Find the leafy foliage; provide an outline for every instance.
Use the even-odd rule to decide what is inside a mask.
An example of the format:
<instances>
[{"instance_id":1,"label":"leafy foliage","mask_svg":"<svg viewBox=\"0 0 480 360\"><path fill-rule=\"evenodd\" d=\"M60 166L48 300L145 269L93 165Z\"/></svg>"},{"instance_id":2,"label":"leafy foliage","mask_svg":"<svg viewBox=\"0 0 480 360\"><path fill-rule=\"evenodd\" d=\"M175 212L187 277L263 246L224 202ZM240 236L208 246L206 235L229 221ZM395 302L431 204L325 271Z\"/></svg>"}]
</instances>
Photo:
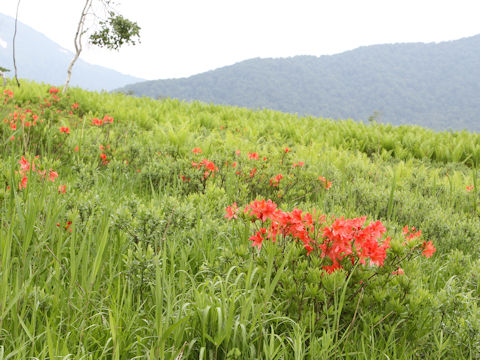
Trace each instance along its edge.
<instances>
[{"instance_id":1,"label":"leafy foliage","mask_svg":"<svg viewBox=\"0 0 480 360\"><path fill-rule=\"evenodd\" d=\"M136 38L139 38L140 28L137 23L127 19L111 11L107 20L98 22L101 29L90 35L90 43L101 47L105 47L108 49L118 50L122 45L127 44L136 45Z\"/></svg>"},{"instance_id":2,"label":"leafy foliage","mask_svg":"<svg viewBox=\"0 0 480 360\"><path fill-rule=\"evenodd\" d=\"M258 111L169 100L157 101L114 94L88 92L75 88L65 97L54 87L25 82L21 89L2 91L0 101L0 314L0 353L13 359L62 357L102 359L144 358L151 359L200 358L227 359L276 358L399 358L478 358L480 338L478 236L480 230L477 155L470 150L477 147L478 135L467 133L438 133L417 127L399 127L299 117L266 110ZM275 203L284 214L324 214L322 225L307 234L326 250L308 241L300 223L273 242L261 229L273 225L272 211L264 213L262 205ZM378 254L371 237L368 244L371 257L361 264L361 235L382 232ZM333 228L353 222L358 224L341 232L356 239L333 252L338 237ZM432 255L431 243L438 249L428 260L420 254ZM343 255L351 249L359 261ZM330 267L336 258L343 269ZM232 204L249 204L248 210ZM426 141L435 151L422 146Z\"/></svg>"}]
</instances>

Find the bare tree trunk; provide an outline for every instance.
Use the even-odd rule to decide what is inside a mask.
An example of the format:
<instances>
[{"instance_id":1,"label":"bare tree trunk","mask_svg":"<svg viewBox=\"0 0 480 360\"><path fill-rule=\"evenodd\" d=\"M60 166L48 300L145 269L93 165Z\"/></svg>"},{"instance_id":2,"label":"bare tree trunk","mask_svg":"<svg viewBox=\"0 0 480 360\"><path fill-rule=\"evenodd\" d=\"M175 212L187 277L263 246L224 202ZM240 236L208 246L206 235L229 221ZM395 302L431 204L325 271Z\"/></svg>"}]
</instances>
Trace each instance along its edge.
<instances>
[{"instance_id":1,"label":"bare tree trunk","mask_svg":"<svg viewBox=\"0 0 480 360\"><path fill-rule=\"evenodd\" d=\"M15 47L15 43L17 31L17 28L18 16L20 1L22 0L18 0L17 5L15 22L15 26L13 40L13 61L15 73L15 77L17 84L18 87L20 87L20 83L18 79L17 67L16 64ZM4 81L5 83L5 79L4 77Z\"/></svg>"},{"instance_id":2,"label":"bare tree trunk","mask_svg":"<svg viewBox=\"0 0 480 360\"><path fill-rule=\"evenodd\" d=\"M85 4L80 17L75 36L74 40L75 50L75 55L68 67L67 73L67 77L62 93L66 93L71 79L72 69L75 63L78 59L82 50L82 37L85 32L84 29L85 19L92 4L92 0L85 0Z\"/></svg>"}]
</instances>

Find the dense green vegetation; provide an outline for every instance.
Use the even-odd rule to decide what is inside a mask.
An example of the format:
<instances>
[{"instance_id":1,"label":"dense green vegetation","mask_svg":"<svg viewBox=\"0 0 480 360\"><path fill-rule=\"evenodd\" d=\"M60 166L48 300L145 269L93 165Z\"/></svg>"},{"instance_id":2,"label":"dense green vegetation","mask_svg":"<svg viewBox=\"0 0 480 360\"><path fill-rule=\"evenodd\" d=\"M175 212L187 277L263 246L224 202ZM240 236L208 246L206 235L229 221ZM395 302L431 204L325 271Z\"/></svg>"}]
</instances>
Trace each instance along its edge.
<instances>
[{"instance_id":1,"label":"dense green vegetation","mask_svg":"<svg viewBox=\"0 0 480 360\"><path fill-rule=\"evenodd\" d=\"M439 130L459 130L480 131L480 103L477 98L480 91L480 35L448 42L426 44L418 43L367 46L332 56L299 56L282 59L253 59L183 79L148 81L126 86L121 91L156 98L160 96L189 100L198 100L209 103L234 105L256 109L267 108L285 112L344 119L350 118L366 121L377 112L377 121L398 125L405 124L414 124Z\"/></svg>"},{"instance_id":2,"label":"dense green vegetation","mask_svg":"<svg viewBox=\"0 0 480 360\"><path fill-rule=\"evenodd\" d=\"M469 133L438 133L418 127L398 127L295 116L267 110L259 111L170 100L164 101L71 89L66 98L45 85L23 82L19 90L11 85L1 94L0 129L0 359L53 358L96 359L253 359L440 359L474 359L480 357L479 209L477 188L480 136ZM283 210L326 215L320 228L328 228L335 219L367 217L365 225L381 220L391 241L383 267L368 261L364 266L353 255L340 261L344 268L329 274L324 267L332 264L315 245L309 256L301 241L264 239L261 249L252 246L252 237L263 223L249 220L242 208L256 199L271 199ZM235 201L241 209L236 220L224 218ZM437 250L431 257L421 256L430 240ZM404 226L417 236L405 240Z\"/></svg>"}]
</instances>

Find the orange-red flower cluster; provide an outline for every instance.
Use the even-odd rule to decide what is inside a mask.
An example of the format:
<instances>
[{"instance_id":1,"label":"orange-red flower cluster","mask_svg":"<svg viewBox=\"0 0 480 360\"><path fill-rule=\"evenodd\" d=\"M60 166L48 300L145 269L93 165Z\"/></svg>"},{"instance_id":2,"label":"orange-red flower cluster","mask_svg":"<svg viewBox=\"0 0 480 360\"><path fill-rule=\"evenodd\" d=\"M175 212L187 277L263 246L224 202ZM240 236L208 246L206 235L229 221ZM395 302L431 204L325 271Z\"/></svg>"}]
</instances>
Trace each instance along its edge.
<instances>
[{"instance_id":1,"label":"orange-red flower cluster","mask_svg":"<svg viewBox=\"0 0 480 360\"><path fill-rule=\"evenodd\" d=\"M107 115L105 115L103 119L95 118L92 119L92 124L98 126L102 126L103 124L110 123L110 124L113 123L114 120L113 117L111 117Z\"/></svg>"},{"instance_id":2,"label":"orange-red flower cluster","mask_svg":"<svg viewBox=\"0 0 480 360\"><path fill-rule=\"evenodd\" d=\"M257 231L250 238L254 247L261 248L263 241L269 239L275 242L279 236L296 242L301 241L308 255L313 251L317 251L321 258L327 258L329 264L322 267L328 274L343 268L342 261L346 260L354 264L358 263L364 265L382 267L387 256L387 251L390 247L390 237L384 238L387 228L379 221L371 222L366 226L366 217L350 219L339 218L333 219L331 225L325 226L327 216L308 213L296 208L290 212L284 211L278 208L276 203L270 200L254 200L245 206L244 213L252 222L260 221L261 223ZM434 245L430 242L424 242L421 247L424 256L429 257L436 251ZM229 220L238 216L238 208L236 202L225 209ZM404 231L407 241L420 236L421 232L413 228L411 234L405 226ZM398 275L403 274L403 270L400 268L394 273Z\"/></svg>"},{"instance_id":3,"label":"orange-red flower cluster","mask_svg":"<svg viewBox=\"0 0 480 360\"><path fill-rule=\"evenodd\" d=\"M407 224L403 229L403 234L405 237L405 241L403 244L405 245L412 240L421 236L422 234L421 230L416 231L418 230L413 226L409 231ZM436 251L436 249L431 240L427 242L425 240L421 246L422 252L422 254L427 258L432 256Z\"/></svg>"},{"instance_id":4,"label":"orange-red flower cluster","mask_svg":"<svg viewBox=\"0 0 480 360\"><path fill-rule=\"evenodd\" d=\"M20 168L18 172L22 177L21 181L19 183L19 190L25 189L27 185L28 180L27 173L37 173L43 179L47 177L47 170L38 170L35 165L35 161L31 163L23 156L21 156L21 160L18 161ZM59 174L55 171L49 168L48 173L48 181L54 182L58 175ZM35 160L40 157L36 155Z\"/></svg>"},{"instance_id":5,"label":"orange-red flower cluster","mask_svg":"<svg viewBox=\"0 0 480 360\"><path fill-rule=\"evenodd\" d=\"M208 160L209 159L202 159L199 163L192 161L192 166L197 169L200 169L204 168L204 179L208 178L210 176L214 176L215 171L219 170L218 169L218 168L213 162Z\"/></svg>"},{"instance_id":6,"label":"orange-red flower cluster","mask_svg":"<svg viewBox=\"0 0 480 360\"><path fill-rule=\"evenodd\" d=\"M324 183L324 188L328 190L329 189L331 188L332 184L332 182L331 181L327 181L323 176L319 176L319 180Z\"/></svg>"},{"instance_id":7,"label":"orange-red flower cluster","mask_svg":"<svg viewBox=\"0 0 480 360\"><path fill-rule=\"evenodd\" d=\"M281 174L279 174L273 178L270 179L270 185L273 187L278 187L280 180L283 179L283 175Z\"/></svg>"}]
</instances>

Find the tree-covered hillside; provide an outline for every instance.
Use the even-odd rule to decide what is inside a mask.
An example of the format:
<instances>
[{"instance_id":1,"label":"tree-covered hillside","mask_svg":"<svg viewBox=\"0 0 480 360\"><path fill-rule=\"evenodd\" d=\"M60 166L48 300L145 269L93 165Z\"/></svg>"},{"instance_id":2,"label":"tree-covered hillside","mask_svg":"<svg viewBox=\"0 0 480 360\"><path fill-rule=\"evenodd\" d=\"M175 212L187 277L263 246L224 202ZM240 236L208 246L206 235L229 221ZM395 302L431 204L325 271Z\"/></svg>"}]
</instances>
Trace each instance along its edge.
<instances>
[{"instance_id":1,"label":"tree-covered hillside","mask_svg":"<svg viewBox=\"0 0 480 360\"><path fill-rule=\"evenodd\" d=\"M165 97L233 105L251 108L268 108L286 112L336 118L352 118L356 120L366 120L374 114L377 121L395 124L416 124L440 130L446 129L480 131L480 35L449 42L423 44L419 43L367 46L332 56L301 56L279 59L253 59L187 78L142 82L124 87L119 91L130 92L140 96Z\"/></svg>"}]
</instances>

